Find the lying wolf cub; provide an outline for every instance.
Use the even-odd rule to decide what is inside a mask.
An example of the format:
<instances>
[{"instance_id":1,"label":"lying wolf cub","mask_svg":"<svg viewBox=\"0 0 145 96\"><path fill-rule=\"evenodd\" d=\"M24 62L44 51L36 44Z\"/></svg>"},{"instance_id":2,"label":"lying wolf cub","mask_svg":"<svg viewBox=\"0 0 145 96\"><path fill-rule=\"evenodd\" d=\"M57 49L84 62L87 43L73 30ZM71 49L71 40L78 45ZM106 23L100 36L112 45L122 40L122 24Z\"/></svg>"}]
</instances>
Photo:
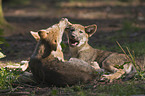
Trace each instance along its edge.
<instances>
[{"instance_id":1,"label":"lying wolf cub","mask_svg":"<svg viewBox=\"0 0 145 96\"><path fill-rule=\"evenodd\" d=\"M121 65L128 61L125 55L123 54L114 53L97 49L92 48L88 43L88 38L92 36L96 31L97 30L97 26L95 25L83 26L79 24L71 24L69 21L69 25L65 30L65 32L67 36L70 49L70 50L72 57L74 57L85 61L91 64L97 69L100 68L96 65L99 63L99 66L108 71L114 73L109 75L104 75L104 78L110 79L110 81L111 81L120 77L125 73L129 74L130 72L135 71L132 64L131 63L127 64L124 65L124 69L118 69L114 67L117 65ZM94 62L95 61L97 62ZM95 63L92 63L93 62Z\"/></svg>"}]
</instances>

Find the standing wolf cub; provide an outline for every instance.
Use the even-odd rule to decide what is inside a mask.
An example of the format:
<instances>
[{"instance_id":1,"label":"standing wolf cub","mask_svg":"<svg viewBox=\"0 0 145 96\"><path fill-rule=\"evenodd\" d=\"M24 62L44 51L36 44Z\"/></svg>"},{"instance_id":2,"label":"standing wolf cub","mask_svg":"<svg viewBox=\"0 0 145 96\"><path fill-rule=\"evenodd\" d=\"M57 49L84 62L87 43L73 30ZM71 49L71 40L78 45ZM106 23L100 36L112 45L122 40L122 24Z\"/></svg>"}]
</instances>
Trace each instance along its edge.
<instances>
[{"instance_id":1,"label":"standing wolf cub","mask_svg":"<svg viewBox=\"0 0 145 96\"><path fill-rule=\"evenodd\" d=\"M131 63L123 65L124 69L118 69L114 67L117 65L122 65L126 62L128 62L128 61L125 55L123 54L114 53L97 49L92 48L88 43L88 38L92 36L96 31L97 29L97 25L82 26L83 25L77 24L71 24L69 21L69 25L65 30L65 32L67 36L70 49L70 50L72 57L74 57L85 61L91 64L97 69L100 68L96 65L99 64L100 67L108 71L113 73L114 74L106 75L102 75L104 76L103 79L105 78L110 79L111 82L113 80L119 78L124 74L128 74L134 71L136 71Z\"/></svg>"}]
</instances>

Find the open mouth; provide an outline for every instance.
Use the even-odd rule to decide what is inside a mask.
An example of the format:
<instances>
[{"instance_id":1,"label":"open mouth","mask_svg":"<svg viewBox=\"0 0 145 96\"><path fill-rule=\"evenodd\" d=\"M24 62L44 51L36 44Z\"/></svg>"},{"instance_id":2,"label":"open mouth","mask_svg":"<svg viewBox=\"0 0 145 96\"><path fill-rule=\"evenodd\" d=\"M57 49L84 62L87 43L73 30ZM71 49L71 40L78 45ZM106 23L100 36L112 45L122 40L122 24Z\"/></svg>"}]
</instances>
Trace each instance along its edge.
<instances>
[{"instance_id":1,"label":"open mouth","mask_svg":"<svg viewBox=\"0 0 145 96\"><path fill-rule=\"evenodd\" d=\"M74 47L78 45L79 43L79 41L71 38L69 40L69 45L72 47Z\"/></svg>"}]
</instances>

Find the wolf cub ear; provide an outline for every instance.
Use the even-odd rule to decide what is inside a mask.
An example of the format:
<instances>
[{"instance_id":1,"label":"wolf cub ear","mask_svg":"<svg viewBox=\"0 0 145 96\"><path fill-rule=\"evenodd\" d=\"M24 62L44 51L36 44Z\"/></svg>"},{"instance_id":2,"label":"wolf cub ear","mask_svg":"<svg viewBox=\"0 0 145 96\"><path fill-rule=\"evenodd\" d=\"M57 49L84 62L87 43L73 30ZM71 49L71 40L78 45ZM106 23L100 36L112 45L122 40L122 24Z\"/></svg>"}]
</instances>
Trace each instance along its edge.
<instances>
[{"instance_id":1,"label":"wolf cub ear","mask_svg":"<svg viewBox=\"0 0 145 96\"><path fill-rule=\"evenodd\" d=\"M31 35L37 40L35 41L39 41L40 40L40 36L39 36L38 32L36 32L30 31Z\"/></svg>"},{"instance_id":2,"label":"wolf cub ear","mask_svg":"<svg viewBox=\"0 0 145 96\"><path fill-rule=\"evenodd\" d=\"M96 24L92 24L94 25L85 26L85 31L88 35L90 37L95 33L97 29L97 25Z\"/></svg>"},{"instance_id":3,"label":"wolf cub ear","mask_svg":"<svg viewBox=\"0 0 145 96\"><path fill-rule=\"evenodd\" d=\"M38 33L41 39L45 39L47 37L47 33L46 30L39 30L39 32Z\"/></svg>"}]
</instances>

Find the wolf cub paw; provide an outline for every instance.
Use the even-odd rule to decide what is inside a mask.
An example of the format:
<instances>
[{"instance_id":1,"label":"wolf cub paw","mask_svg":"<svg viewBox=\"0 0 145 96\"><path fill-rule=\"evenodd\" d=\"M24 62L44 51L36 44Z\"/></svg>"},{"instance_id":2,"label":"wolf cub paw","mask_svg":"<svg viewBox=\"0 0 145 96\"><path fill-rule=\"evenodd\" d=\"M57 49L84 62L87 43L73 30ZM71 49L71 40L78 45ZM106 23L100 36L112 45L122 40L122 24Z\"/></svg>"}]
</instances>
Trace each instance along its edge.
<instances>
[{"instance_id":1,"label":"wolf cub paw","mask_svg":"<svg viewBox=\"0 0 145 96\"><path fill-rule=\"evenodd\" d=\"M113 78L112 74L108 75L102 75L102 79L101 77L100 81L106 81L107 79L108 82L112 82L114 80L114 76Z\"/></svg>"}]
</instances>

